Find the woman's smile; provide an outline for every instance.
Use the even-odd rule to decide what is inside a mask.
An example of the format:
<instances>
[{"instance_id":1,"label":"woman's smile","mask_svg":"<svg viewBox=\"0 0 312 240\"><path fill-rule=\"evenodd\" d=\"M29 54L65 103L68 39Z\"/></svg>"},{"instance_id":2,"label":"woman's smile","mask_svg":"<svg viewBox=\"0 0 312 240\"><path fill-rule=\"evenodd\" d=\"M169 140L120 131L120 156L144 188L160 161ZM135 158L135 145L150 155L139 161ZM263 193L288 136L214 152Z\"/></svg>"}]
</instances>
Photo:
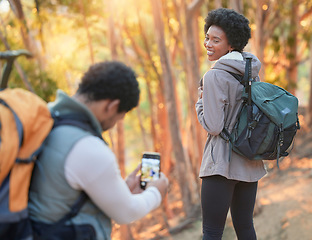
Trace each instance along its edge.
<instances>
[{"instance_id":1,"label":"woman's smile","mask_svg":"<svg viewBox=\"0 0 312 240\"><path fill-rule=\"evenodd\" d=\"M208 29L204 42L204 47L206 48L209 61L213 61L218 60L218 59L232 50L232 48L228 42L228 40L224 31L219 27L215 25L213 25Z\"/></svg>"}]
</instances>

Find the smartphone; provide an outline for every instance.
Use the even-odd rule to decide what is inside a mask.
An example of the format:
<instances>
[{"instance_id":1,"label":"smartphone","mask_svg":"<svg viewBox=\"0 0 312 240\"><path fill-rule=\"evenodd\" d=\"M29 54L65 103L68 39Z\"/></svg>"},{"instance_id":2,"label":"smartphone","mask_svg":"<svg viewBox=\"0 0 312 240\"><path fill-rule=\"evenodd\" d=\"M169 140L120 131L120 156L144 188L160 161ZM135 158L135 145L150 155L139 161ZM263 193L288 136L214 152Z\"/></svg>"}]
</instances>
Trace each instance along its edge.
<instances>
[{"instance_id":1,"label":"smartphone","mask_svg":"<svg viewBox=\"0 0 312 240\"><path fill-rule=\"evenodd\" d=\"M141 169L141 174L140 185L142 189L145 189L148 182L159 179L160 175L160 154L156 152L144 152L142 156Z\"/></svg>"}]
</instances>

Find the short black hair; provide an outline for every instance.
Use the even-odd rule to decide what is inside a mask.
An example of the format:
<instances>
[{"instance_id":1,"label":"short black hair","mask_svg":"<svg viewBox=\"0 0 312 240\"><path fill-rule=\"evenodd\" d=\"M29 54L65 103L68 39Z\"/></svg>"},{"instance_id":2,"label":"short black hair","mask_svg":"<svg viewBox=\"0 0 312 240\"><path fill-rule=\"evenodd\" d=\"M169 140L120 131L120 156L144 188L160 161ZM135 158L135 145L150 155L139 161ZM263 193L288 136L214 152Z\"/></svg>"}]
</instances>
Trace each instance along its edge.
<instances>
[{"instance_id":1,"label":"short black hair","mask_svg":"<svg viewBox=\"0 0 312 240\"><path fill-rule=\"evenodd\" d=\"M242 52L251 37L251 30L249 26L249 20L241 14L240 14L235 11L231 9L223 8L219 8L209 12L205 20L204 30L206 34L211 25L215 25L221 28L225 33L229 43L234 50Z\"/></svg>"},{"instance_id":2,"label":"short black hair","mask_svg":"<svg viewBox=\"0 0 312 240\"><path fill-rule=\"evenodd\" d=\"M131 68L120 62L116 61L106 61L91 65L87 71L82 78L78 88L77 93L80 94L85 95L89 101L94 101L106 99L113 99L111 100L119 99L120 101L118 112L126 111L127 112L138 105L140 92L138 83L135 72Z\"/></svg>"}]
</instances>

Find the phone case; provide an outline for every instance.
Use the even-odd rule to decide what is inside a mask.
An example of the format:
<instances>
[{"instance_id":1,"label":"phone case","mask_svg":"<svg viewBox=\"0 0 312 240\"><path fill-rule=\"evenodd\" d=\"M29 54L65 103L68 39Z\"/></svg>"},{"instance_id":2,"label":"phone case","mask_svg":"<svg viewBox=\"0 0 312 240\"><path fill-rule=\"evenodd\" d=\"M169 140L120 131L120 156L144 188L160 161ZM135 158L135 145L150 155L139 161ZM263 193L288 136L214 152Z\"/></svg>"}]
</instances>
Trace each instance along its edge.
<instances>
[{"instance_id":1,"label":"phone case","mask_svg":"<svg viewBox=\"0 0 312 240\"><path fill-rule=\"evenodd\" d=\"M160 154L156 152L144 152L142 156L141 173L141 177L140 184L142 189L145 189L148 182L158 179L159 179L160 175Z\"/></svg>"}]
</instances>

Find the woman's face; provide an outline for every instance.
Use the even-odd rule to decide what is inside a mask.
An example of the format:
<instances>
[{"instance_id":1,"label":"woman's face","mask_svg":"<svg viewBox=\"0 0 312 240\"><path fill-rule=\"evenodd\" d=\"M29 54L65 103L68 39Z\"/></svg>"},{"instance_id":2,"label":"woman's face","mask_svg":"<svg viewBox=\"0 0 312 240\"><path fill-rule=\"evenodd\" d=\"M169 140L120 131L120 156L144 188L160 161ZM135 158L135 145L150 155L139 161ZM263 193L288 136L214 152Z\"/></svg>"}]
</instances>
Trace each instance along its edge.
<instances>
[{"instance_id":1,"label":"woman's face","mask_svg":"<svg viewBox=\"0 0 312 240\"><path fill-rule=\"evenodd\" d=\"M204 47L206 48L209 61L213 61L217 60L221 57L226 54L233 49L229 44L225 33L221 28L215 25L213 25L208 29L204 42Z\"/></svg>"}]
</instances>

